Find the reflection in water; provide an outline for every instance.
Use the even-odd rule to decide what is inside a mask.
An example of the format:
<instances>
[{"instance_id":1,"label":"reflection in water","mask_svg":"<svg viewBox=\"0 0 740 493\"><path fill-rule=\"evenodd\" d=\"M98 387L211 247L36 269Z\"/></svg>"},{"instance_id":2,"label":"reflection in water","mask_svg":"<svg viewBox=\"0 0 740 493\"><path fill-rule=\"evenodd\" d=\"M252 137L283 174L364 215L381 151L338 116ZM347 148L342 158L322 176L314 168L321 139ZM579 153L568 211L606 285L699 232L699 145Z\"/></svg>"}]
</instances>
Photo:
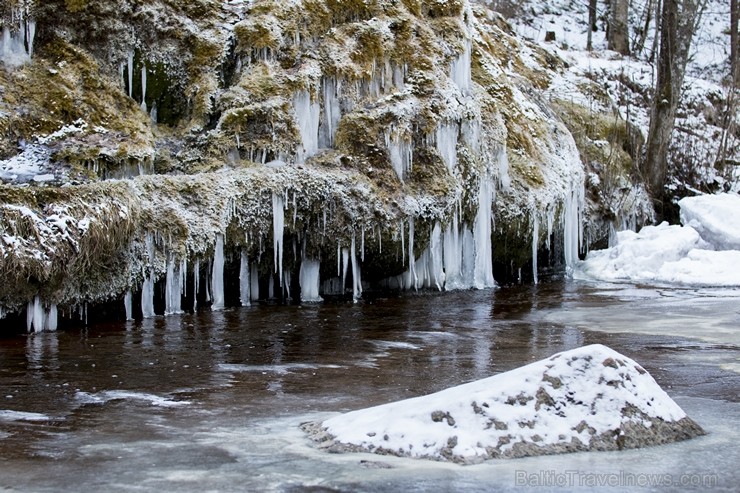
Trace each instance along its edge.
<instances>
[{"instance_id":1,"label":"reflection in water","mask_svg":"<svg viewBox=\"0 0 740 493\"><path fill-rule=\"evenodd\" d=\"M740 375L723 369L738 364L738 347L731 339L737 326L737 298L729 294L721 300L674 291L655 295L655 290L625 289L569 283L544 283L534 286L440 294L430 293L365 300L358 303L327 303L296 306L267 305L98 326L85 330L31 335L0 341L0 410L12 418L0 421L0 470L17 479L18 489L58 489L59 483L76 492L90 484L138 486L145 490L268 489L287 491L293 486L336 484L354 491L359 458L349 456L326 456L306 443L296 425L319 414L350 410L428 393L495 374L576 346L602 342L641 362L672 395L693 397L700 411L709 401L739 415ZM393 489L438 490L441 485L479 489L503 485L491 472L507 466L492 465L464 470L438 464L413 465L400 461L392 472L362 472L363 481L379 481L376 491L387 489L386 477ZM722 345L700 342L687 332L657 332L660 328L679 325L690 309L695 334L725 341ZM526 464L584 465L578 458L552 458ZM682 469L687 448L661 449ZM35 473L38 467L56 468L54 484ZM52 420L22 420L24 416L52 416ZM726 433L723 439L740 440L737 430ZM701 456L700 445L685 445Z\"/></svg>"}]
</instances>

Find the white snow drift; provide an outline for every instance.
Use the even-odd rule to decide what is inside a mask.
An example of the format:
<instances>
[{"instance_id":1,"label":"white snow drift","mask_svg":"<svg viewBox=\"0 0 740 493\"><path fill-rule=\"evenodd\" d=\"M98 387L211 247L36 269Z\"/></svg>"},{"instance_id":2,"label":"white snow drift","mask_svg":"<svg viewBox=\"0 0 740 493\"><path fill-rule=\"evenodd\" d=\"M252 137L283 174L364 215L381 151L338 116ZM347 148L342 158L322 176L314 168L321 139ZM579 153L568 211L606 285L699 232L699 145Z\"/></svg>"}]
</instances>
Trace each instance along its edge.
<instances>
[{"instance_id":1,"label":"white snow drift","mask_svg":"<svg viewBox=\"0 0 740 493\"><path fill-rule=\"evenodd\" d=\"M740 196L730 193L685 198L680 201L682 226L663 224L644 227L639 233L624 231L618 233L616 245L608 249L590 252L585 261L581 263L576 272L576 277L611 281L628 281L709 286L740 286L740 222Z\"/></svg>"},{"instance_id":2,"label":"white snow drift","mask_svg":"<svg viewBox=\"0 0 740 493\"><path fill-rule=\"evenodd\" d=\"M661 388L645 370L632 360L602 345L591 345L562 353L508 372L429 395L347 413L305 428L326 449L340 451L361 451L469 463L491 458L546 454L583 450L609 450L663 443L701 434L701 430Z\"/></svg>"}]
</instances>

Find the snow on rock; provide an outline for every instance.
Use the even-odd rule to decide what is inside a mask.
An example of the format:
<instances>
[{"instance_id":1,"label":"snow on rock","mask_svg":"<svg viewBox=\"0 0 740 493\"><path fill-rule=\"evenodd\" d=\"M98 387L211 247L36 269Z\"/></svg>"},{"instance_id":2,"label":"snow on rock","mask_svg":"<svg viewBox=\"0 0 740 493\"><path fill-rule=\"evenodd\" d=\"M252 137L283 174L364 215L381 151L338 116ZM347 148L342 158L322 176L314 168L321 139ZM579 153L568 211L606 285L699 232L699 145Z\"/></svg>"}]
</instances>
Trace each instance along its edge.
<instances>
[{"instance_id":1,"label":"snow on rock","mask_svg":"<svg viewBox=\"0 0 740 493\"><path fill-rule=\"evenodd\" d=\"M508 458L592 450L616 450L662 444L694 437L704 433L660 387L650 375L636 362L603 345L591 345L564 352L511 371L428 395L343 414L320 423L312 423L302 426L322 448L335 452L353 451L421 458L469 464L492 458Z\"/></svg>"},{"instance_id":2,"label":"snow on rock","mask_svg":"<svg viewBox=\"0 0 740 493\"><path fill-rule=\"evenodd\" d=\"M722 194L686 198L679 201L683 226L663 224L656 226L646 226L639 233L624 231L618 232L616 245L607 249L590 252L585 261L578 266L576 277L612 281L629 281L711 286L740 286L740 271L729 267L740 263L740 221L736 213L740 210L740 197L732 194Z\"/></svg>"},{"instance_id":3,"label":"snow on rock","mask_svg":"<svg viewBox=\"0 0 740 493\"><path fill-rule=\"evenodd\" d=\"M681 209L681 223L693 227L705 241L709 243L717 250L740 250L740 195L727 193L716 195L705 195L694 197L687 197L678 202Z\"/></svg>"}]
</instances>

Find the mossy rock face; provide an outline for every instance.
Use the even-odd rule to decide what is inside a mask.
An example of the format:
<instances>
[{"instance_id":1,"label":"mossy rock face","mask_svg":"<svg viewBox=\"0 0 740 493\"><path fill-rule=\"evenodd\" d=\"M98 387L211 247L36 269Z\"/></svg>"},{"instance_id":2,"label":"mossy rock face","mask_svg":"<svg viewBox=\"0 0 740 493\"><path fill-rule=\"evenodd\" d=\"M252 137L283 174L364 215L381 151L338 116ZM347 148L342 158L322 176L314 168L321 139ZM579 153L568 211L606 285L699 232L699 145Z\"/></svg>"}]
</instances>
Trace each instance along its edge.
<instances>
[{"instance_id":1,"label":"mossy rock face","mask_svg":"<svg viewBox=\"0 0 740 493\"><path fill-rule=\"evenodd\" d=\"M80 121L79 127L44 144L55 162L83 181L137 176L139 166L149 175L127 181L127 192L136 205L119 222L128 243L102 243L105 272L90 262L88 283L70 278L61 258L51 255L50 266L30 263L19 270L32 280L26 295L44 283L54 288L48 299L97 301L138 287L145 268L163 278L167 255L206 262L213 253L215 234L225 235L230 270L244 250L266 281L272 268L272 197L285 198L285 269L295 269L301 261L291 248L321 261L322 276L336 276L336 243L348 248L354 234L358 257L363 227L366 235L362 278L372 284L407 271L409 261L398 228L415 221L414 256L419 257L429 244L429 231L438 222L444 229L456 216L461 226L476 223L481 187L488 181L496 222L493 234L494 260L524 265L531 256L530 206L557 207L568 194L567 181L577 182L582 173L571 141L539 95L549 83L549 71L563 69L558 59L517 40L499 16L466 0L403 1L375 0L306 0L298 2L259 0L245 4L211 0L142 2L131 0L53 0L39 5L38 49L32 62L11 73L1 68L0 153L12 155L20 138L29 141ZM393 145L412 155L410 171L399 178L390 159ZM91 189L104 196L112 182L104 181L71 189L86 198ZM472 80L455 66L466 61L470 49ZM147 235L155 235L155 259L147 258ZM10 203L24 204L25 197L9 197ZM108 285L96 299L94 286ZM133 53L132 75L128 73L128 56ZM531 59L544 69L539 73L531 67ZM58 201L76 203L72 196Z\"/></svg>"}]
</instances>

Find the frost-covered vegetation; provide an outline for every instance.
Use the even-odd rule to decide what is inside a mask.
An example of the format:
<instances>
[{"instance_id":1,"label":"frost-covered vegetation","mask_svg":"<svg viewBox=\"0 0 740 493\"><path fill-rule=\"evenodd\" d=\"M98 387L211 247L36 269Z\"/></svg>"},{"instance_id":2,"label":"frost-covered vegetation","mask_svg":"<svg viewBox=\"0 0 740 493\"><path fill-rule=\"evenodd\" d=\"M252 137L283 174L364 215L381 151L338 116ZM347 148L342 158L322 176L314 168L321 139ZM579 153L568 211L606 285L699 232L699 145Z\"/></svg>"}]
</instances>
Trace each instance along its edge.
<instances>
[{"instance_id":1,"label":"frost-covered vegetation","mask_svg":"<svg viewBox=\"0 0 740 493\"><path fill-rule=\"evenodd\" d=\"M3 33L0 63L0 171L2 202L2 272L11 280L0 289L0 305L4 312L28 311L28 328L44 328L56 310L115 300L128 317L276 297L312 299L345 292L359 298L363 289L461 289L570 270L588 244L606 243L615 230L652 221L652 208L634 168L635 124L615 116L613 94L581 74L574 84L566 54L523 40L495 9L465 0L414 1L356 0L239 1L13 0L0 9Z\"/></svg>"}]
</instances>

